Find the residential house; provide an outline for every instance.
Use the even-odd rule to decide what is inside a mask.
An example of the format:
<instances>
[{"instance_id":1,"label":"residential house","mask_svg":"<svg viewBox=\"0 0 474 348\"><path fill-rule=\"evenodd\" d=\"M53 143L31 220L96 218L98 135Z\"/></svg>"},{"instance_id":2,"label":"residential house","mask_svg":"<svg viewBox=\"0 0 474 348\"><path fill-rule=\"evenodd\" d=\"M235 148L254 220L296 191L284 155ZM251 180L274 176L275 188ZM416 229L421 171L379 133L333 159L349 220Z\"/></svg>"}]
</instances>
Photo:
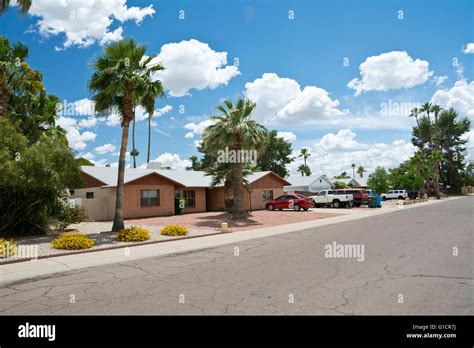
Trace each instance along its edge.
<instances>
[{"instance_id":1,"label":"residential house","mask_svg":"<svg viewBox=\"0 0 474 348\"><path fill-rule=\"evenodd\" d=\"M330 181L324 174L320 176L298 176L290 177L287 179L291 184L283 187L286 193L291 193L308 195L316 193L322 190L328 190L332 188L332 185Z\"/></svg>"},{"instance_id":2,"label":"residential house","mask_svg":"<svg viewBox=\"0 0 474 348\"><path fill-rule=\"evenodd\" d=\"M175 197L183 197L185 204L184 213L188 213L225 210L223 186L211 187L212 178L201 171L193 171L162 169L155 163L151 163L145 168L129 168L125 169L124 188L124 218L134 218L175 215ZM88 213L92 220L112 220L115 212L116 188L118 169L109 167L81 166L81 173L83 187L70 189L71 198L75 200L77 204L83 206ZM290 183L271 171L253 173L247 177L248 183L244 188L244 200L245 208L249 210L264 209L264 201L283 194L283 186Z\"/></svg>"}]
</instances>

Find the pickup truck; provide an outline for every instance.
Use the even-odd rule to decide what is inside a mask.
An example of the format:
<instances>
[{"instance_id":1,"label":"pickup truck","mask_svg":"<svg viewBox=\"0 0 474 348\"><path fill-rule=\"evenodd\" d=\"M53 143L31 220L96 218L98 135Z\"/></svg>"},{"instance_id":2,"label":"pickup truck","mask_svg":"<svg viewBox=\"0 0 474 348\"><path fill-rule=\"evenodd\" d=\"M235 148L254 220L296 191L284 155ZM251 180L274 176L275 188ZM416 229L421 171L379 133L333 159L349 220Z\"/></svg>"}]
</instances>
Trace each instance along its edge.
<instances>
[{"instance_id":1,"label":"pickup truck","mask_svg":"<svg viewBox=\"0 0 474 348\"><path fill-rule=\"evenodd\" d=\"M335 208L339 208L347 206L352 207L354 206L354 200L352 194L337 194L336 190L324 190L315 195L310 197L313 201L316 208L324 207L327 206L331 206Z\"/></svg>"}]
</instances>

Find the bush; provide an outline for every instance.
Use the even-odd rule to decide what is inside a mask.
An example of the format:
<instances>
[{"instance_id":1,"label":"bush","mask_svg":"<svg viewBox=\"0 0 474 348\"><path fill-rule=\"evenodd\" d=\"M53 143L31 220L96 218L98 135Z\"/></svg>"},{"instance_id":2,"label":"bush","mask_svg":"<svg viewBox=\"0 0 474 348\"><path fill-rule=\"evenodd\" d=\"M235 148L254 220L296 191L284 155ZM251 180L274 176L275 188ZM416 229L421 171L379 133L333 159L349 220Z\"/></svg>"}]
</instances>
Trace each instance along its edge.
<instances>
[{"instance_id":1,"label":"bush","mask_svg":"<svg viewBox=\"0 0 474 348\"><path fill-rule=\"evenodd\" d=\"M144 241L150 239L151 236L149 231L146 229L139 226L133 226L120 230L117 234L117 238L118 240L127 242Z\"/></svg>"},{"instance_id":2,"label":"bush","mask_svg":"<svg viewBox=\"0 0 474 348\"><path fill-rule=\"evenodd\" d=\"M161 229L160 232L161 235L174 236L179 236L186 235L189 231L186 227L178 225L170 225Z\"/></svg>"},{"instance_id":3,"label":"bush","mask_svg":"<svg viewBox=\"0 0 474 348\"><path fill-rule=\"evenodd\" d=\"M64 233L52 241L52 247L56 249L73 250L78 250L91 248L94 244L94 240L90 239L87 234L76 232L70 232L68 233Z\"/></svg>"},{"instance_id":4,"label":"bush","mask_svg":"<svg viewBox=\"0 0 474 348\"><path fill-rule=\"evenodd\" d=\"M12 240L8 240L0 238L0 257L6 258L7 257L16 255L17 251L17 247L16 243Z\"/></svg>"},{"instance_id":5,"label":"bush","mask_svg":"<svg viewBox=\"0 0 474 348\"><path fill-rule=\"evenodd\" d=\"M57 225L59 229L63 229L70 225L70 224L74 224L86 221L89 219L88 215L83 207L74 207L64 206L60 215L58 218L59 221Z\"/></svg>"}]
</instances>

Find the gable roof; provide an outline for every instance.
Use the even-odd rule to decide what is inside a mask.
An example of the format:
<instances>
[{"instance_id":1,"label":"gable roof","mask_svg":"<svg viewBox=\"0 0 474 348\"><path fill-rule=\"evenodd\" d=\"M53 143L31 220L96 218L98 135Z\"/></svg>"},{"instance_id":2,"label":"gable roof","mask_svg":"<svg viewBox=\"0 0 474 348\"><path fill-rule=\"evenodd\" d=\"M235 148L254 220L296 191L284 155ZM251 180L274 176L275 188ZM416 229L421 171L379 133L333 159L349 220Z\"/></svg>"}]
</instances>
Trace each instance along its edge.
<instances>
[{"instance_id":1,"label":"gable roof","mask_svg":"<svg viewBox=\"0 0 474 348\"><path fill-rule=\"evenodd\" d=\"M289 177L288 180L290 183L289 187L290 186L295 186L299 187L304 186L309 186L316 181L323 180L327 182L328 184L332 184L331 183L325 175L318 176L314 175L311 176L297 176Z\"/></svg>"},{"instance_id":2,"label":"gable roof","mask_svg":"<svg viewBox=\"0 0 474 348\"><path fill-rule=\"evenodd\" d=\"M126 168L125 171L124 184L126 184L148 175L157 174L175 183L180 186L193 187L211 187L212 176L208 175L203 171L171 170L155 169L133 168ZM81 170L86 174L104 183L106 187L115 187L117 182L118 168L114 167L81 166ZM289 184L289 182L271 171L262 171L260 172L255 172L247 176L247 179L250 184L262 178L267 175L273 175L281 179L283 184Z\"/></svg>"}]
</instances>

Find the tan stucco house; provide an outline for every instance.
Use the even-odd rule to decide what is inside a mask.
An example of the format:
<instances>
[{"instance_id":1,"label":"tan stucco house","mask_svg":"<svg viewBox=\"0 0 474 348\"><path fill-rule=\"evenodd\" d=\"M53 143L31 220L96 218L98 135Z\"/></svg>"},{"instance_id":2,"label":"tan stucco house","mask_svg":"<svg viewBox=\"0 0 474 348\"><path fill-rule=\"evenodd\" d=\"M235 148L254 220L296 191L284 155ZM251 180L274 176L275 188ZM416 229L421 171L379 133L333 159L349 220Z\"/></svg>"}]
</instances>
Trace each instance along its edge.
<instances>
[{"instance_id":1,"label":"tan stucco house","mask_svg":"<svg viewBox=\"0 0 474 348\"><path fill-rule=\"evenodd\" d=\"M184 198L185 202L184 213L189 213L225 210L223 186L211 187L211 177L200 171L193 171L162 169L154 169L152 165L147 168L129 168L125 169L124 190L124 218L134 218L173 215L175 211L174 199L178 196ZM112 220L114 214L118 168L112 167L81 166L81 173L83 187L70 189L70 196L79 205L84 207L91 219L97 221ZM254 210L263 209L266 200L275 198L283 193L283 186L290 183L269 170L262 172L255 172L247 177L248 184L244 188L244 200L245 208Z\"/></svg>"}]
</instances>

